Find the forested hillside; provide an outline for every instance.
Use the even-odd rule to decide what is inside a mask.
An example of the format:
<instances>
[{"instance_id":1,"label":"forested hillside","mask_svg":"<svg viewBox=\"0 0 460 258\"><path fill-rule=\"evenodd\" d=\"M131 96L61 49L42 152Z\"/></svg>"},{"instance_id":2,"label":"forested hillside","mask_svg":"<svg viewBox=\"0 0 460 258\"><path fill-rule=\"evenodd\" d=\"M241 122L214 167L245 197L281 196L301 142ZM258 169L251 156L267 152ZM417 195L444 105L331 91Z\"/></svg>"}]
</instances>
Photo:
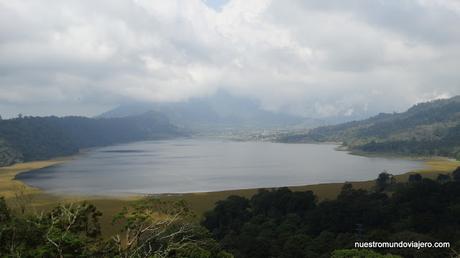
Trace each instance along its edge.
<instances>
[{"instance_id":1,"label":"forested hillside","mask_svg":"<svg viewBox=\"0 0 460 258\"><path fill-rule=\"evenodd\" d=\"M0 120L0 166L6 166L17 162L48 159L54 157L75 154L82 148L108 145L118 143L141 140L163 138L178 135L178 130L166 118L159 114L154 112L150 112L140 115L121 118L99 119L95 119L83 117L23 117L5 120Z\"/></svg>"},{"instance_id":2,"label":"forested hillside","mask_svg":"<svg viewBox=\"0 0 460 258\"><path fill-rule=\"evenodd\" d=\"M430 155L437 155L460 158L460 96L449 99L439 100L418 104L403 113L381 114L363 121L355 121L343 124L316 128L304 134L291 135L280 138L279 140L285 142L293 142L332 141L341 142L346 146L353 150L371 152L380 152L401 154Z\"/></svg>"},{"instance_id":3,"label":"forested hillside","mask_svg":"<svg viewBox=\"0 0 460 258\"><path fill-rule=\"evenodd\" d=\"M460 198L460 167L450 175L439 175L436 181L424 178L419 174L413 174L407 183L392 182L391 176L385 173L380 174L374 189L370 190L354 189L351 184L345 184L337 199L318 202L312 191L293 192L287 188L260 191L250 199L238 196L230 196L226 200L218 201L214 209L206 214L202 224L210 231L224 249L238 258L295 257L393 257L371 254L339 252L333 250L353 248L355 242L370 242L374 241L391 242L409 241L433 242L450 242L450 248L403 248L373 249L383 254L390 253L409 258L457 257L456 252L460 246Z\"/></svg>"}]
</instances>

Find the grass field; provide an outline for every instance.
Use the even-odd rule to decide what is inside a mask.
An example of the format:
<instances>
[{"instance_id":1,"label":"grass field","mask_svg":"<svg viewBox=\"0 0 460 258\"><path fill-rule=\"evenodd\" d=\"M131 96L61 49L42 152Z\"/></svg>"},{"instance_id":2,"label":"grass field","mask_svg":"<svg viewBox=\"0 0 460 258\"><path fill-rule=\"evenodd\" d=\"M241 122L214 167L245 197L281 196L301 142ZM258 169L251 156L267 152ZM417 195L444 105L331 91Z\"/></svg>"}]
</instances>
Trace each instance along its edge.
<instances>
[{"instance_id":1,"label":"grass field","mask_svg":"<svg viewBox=\"0 0 460 258\"><path fill-rule=\"evenodd\" d=\"M0 196L4 196L10 206L14 209L20 205L17 199L28 201L27 210L30 212L39 212L51 209L59 203L80 202L86 201L94 204L103 214L101 221L102 229L105 235L110 235L118 229L113 226L111 222L114 215L121 211L122 208L144 196L110 197L110 198L74 196L59 196L46 193L35 188L30 187L19 181L14 179L16 175L22 172L38 169L58 164L70 158L63 158L46 161L41 161L18 164L8 167L0 168ZM177 200L185 200L195 212L199 216L208 210L212 209L215 203L226 198L231 195L236 195L250 197L256 193L259 189L243 189L237 190L214 192L167 195L159 195L156 197L166 200L176 201ZM396 181L401 182L407 181L410 174L417 172L423 175L423 177L434 178L441 173L448 173L460 166L460 162L441 158L436 158L425 161L425 169L418 171L410 172L396 176ZM344 183L330 183L328 184L321 184L289 187L294 191L302 191L311 190L317 195L319 200L334 199L340 191ZM371 189L374 185L374 181L360 181L358 182L351 182L354 188L365 189Z\"/></svg>"}]
</instances>

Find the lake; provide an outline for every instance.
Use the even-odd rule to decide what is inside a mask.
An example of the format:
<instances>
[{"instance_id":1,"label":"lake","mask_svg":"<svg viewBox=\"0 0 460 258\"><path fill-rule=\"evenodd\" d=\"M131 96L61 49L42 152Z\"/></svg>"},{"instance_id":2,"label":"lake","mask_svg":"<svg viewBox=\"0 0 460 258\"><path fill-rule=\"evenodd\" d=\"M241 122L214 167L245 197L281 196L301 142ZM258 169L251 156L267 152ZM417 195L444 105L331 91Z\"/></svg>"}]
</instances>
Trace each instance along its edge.
<instances>
[{"instance_id":1,"label":"lake","mask_svg":"<svg viewBox=\"0 0 460 258\"><path fill-rule=\"evenodd\" d=\"M264 142L241 142L225 140L197 139L176 139L172 140L138 142L92 149L67 162L55 166L19 174L17 178L32 186L43 189L48 192L59 194L112 195L141 193L143 194L176 193L212 191L249 188L291 186L298 185L375 179L380 172L386 170L395 175L424 167L423 162L396 158L370 157L351 155L344 151L335 151L337 145L327 144L288 144Z\"/></svg>"}]
</instances>

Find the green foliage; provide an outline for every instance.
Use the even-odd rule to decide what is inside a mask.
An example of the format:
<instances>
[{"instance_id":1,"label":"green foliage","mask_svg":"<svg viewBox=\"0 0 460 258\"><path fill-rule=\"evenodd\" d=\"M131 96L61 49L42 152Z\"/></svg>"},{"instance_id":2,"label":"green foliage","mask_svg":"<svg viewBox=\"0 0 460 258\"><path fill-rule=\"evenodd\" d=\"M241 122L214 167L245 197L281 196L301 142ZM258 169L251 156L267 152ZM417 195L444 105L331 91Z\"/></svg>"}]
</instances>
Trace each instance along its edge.
<instances>
[{"instance_id":1,"label":"green foliage","mask_svg":"<svg viewBox=\"0 0 460 258\"><path fill-rule=\"evenodd\" d=\"M402 113L384 114L380 114L374 117L360 121L355 121L333 126L320 127L303 134L290 135L282 137L279 140L283 142L293 142L330 141L341 142L349 148L355 151L390 153L406 155L439 156L445 156L460 159L460 97L455 97L450 99L436 101L419 104Z\"/></svg>"},{"instance_id":2,"label":"green foliage","mask_svg":"<svg viewBox=\"0 0 460 258\"><path fill-rule=\"evenodd\" d=\"M0 220L0 253L8 257L71 257L80 256L85 257L94 254L93 247L99 243L100 239L100 230L97 218L101 215L93 205L86 204L76 205L60 205L47 214L29 215L23 217L12 214L7 210L3 199L0 200L0 217L9 218Z\"/></svg>"},{"instance_id":3,"label":"green foliage","mask_svg":"<svg viewBox=\"0 0 460 258\"><path fill-rule=\"evenodd\" d=\"M10 211L7 206L4 197L0 197L0 223L4 223L9 221L10 219Z\"/></svg>"},{"instance_id":4,"label":"green foliage","mask_svg":"<svg viewBox=\"0 0 460 258\"><path fill-rule=\"evenodd\" d=\"M121 257L193 257L200 258L213 257L220 258L231 257L226 252L221 251L217 243L206 229L197 224L193 214L185 202L181 201L175 202L167 202L151 197L143 200L130 207L125 208L122 212L115 217L114 223L121 223L122 227L122 231L114 237L114 253Z\"/></svg>"},{"instance_id":5,"label":"green foliage","mask_svg":"<svg viewBox=\"0 0 460 258\"><path fill-rule=\"evenodd\" d=\"M349 184L345 184L336 200L329 200L317 203L312 192L292 192L288 189L262 190L250 199L235 196L217 203L213 211L206 213L202 223L219 241L222 247L238 257L328 257L333 253L334 257L397 257L383 254L390 253L407 257L450 257L454 252L450 249L400 249L365 251L367 250L343 250L334 252L334 250L353 248L355 241L431 241L447 241L453 243L460 241L460 182L454 181L439 182L414 176L413 182L396 184L389 174L383 173L378 177L385 185L392 184L391 196L380 190L374 191L356 190Z\"/></svg>"},{"instance_id":6,"label":"green foliage","mask_svg":"<svg viewBox=\"0 0 460 258\"><path fill-rule=\"evenodd\" d=\"M386 172L383 172L379 174L378 177L375 182L376 182L376 190L380 192L385 190L388 186L392 184L393 180L393 175L390 174Z\"/></svg>"},{"instance_id":7,"label":"green foliage","mask_svg":"<svg viewBox=\"0 0 460 258\"><path fill-rule=\"evenodd\" d=\"M156 139L176 135L178 134L177 129L169 123L167 119L156 113L151 112L142 115L130 117L103 119L96 119L81 117L66 117L62 118L54 117L27 117L4 120L0 120L0 166L7 165L20 161L27 161L48 159L53 157L69 155L77 153L79 149L125 142L150 139Z\"/></svg>"},{"instance_id":8,"label":"green foliage","mask_svg":"<svg viewBox=\"0 0 460 258\"><path fill-rule=\"evenodd\" d=\"M437 182L438 182L442 184L442 183L446 183L451 181L451 176L448 174L440 174L437 176L437 180L436 178Z\"/></svg>"},{"instance_id":9,"label":"green foliage","mask_svg":"<svg viewBox=\"0 0 460 258\"><path fill-rule=\"evenodd\" d=\"M193 215L183 202L170 203L148 198L137 203L132 207L127 207L114 220L122 225L123 230L109 239L102 239L99 221L101 214L92 204L78 204L59 205L51 211L45 214L32 214L25 216L19 216L11 213L6 204L4 199L0 197L0 257L126 257L191 258L232 258L232 254L222 251L218 244L207 230L192 220Z\"/></svg>"},{"instance_id":10,"label":"green foliage","mask_svg":"<svg viewBox=\"0 0 460 258\"><path fill-rule=\"evenodd\" d=\"M409 175L408 182L411 183L418 183L422 181L422 176L420 174L417 173Z\"/></svg>"},{"instance_id":11,"label":"green foliage","mask_svg":"<svg viewBox=\"0 0 460 258\"><path fill-rule=\"evenodd\" d=\"M452 172L452 176L455 181L460 181L460 167L457 168L457 169Z\"/></svg>"},{"instance_id":12,"label":"green foliage","mask_svg":"<svg viewBox=\"0 0 460 258\"><path fill-rule=\"evenodd\" d=\"M352 250L356 241L386 241L390 242L411 241L434 242L449 241L455 249L460 240L460 181L439 182L428 179L418 180L414 183L395 184L391 195L378 191L354 190L351 184L345 184L336 200L329 200L318 203L312 192L293 192L286 188L262 190L250 199L234 196L218 202L213 210L205 214L202 225L197 224L195 216L184 202L167 202L151 197L124 208L113 220L121 227L121 231L109 239L102 239L99 223L100 212L92 205L84 203L60 205L46 214L17 216L8 209L4 199L0 197L0 253L5 257L144 257L195 258L266 257L394 257L451 257L454 253L453 249L396 249Z\"/></svg>"},{"instance_id":13,"label":"green foliage","mask_svg":"<svg viewBox=\"0 0 460 258\"><path fill-rule=\"evenodd\" d=\"M305 217L306 211L313 209L316 205L316 199L312 192L293 192L286 188L281 188L271 191L261 190L250 201L242 197L232 196L226 200L218 202L214 210L206 213L203 225L211 230L215 237L221 240L221 245L232 253L239 257L269 257L274 255L278 257L304 257L305 255L315 253L304 245L313 240L305 233L307 229L299 227Z\"/></svg>"}]
</instances>

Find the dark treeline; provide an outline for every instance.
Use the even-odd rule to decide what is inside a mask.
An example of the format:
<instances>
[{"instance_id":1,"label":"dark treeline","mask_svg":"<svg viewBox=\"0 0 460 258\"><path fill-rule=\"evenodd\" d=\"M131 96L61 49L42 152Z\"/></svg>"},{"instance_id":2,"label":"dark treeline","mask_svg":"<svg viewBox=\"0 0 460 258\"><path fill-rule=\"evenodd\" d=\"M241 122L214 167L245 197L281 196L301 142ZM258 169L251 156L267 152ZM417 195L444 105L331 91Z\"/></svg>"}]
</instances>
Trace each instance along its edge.
<instances>
[{"instance_id":1,"label":"dark treeline","mask_svg":"<svg viewBox=\"0 0 460 258\"><path fill-rule=\"evenodd\" d=\"M417 139L414 137L411 139L376 142L378 141L372 141L361 146L357 147L357 149L368 152L373 152L396 153L407 155L413 155L411 154L426 156L441 156L452 157L460 160L460 125L447 129L442 137L424 140Z\"/></svg>"},{"instance_id":2,"label":"dark treeline","mask_svg":"<svg viewBox=\"0 0 460 258\"><path fill-rule=\"evenodd\" d=\"M382 173L376 181L376 188L371 191L353 189L351 184L345 184L337 199L319 202L311 191L303 192L293 192L287 188L272 190L262 190L250 199L237 196L232 196L217 203L214 209L206 214L202 225L209 229L224 249L241 258L274 257L330 257L334 250L354 248L354 241L447 241L452 244L451 248L439 249L383 249L373 250L383 254L390 253L407 257L451 257L460 246L460 168L454 174L455 181L450 179L450 175L441 175L437 181L423 178L417 174L411 176L408 183L395 183L389 174ZM344 257L362 257L353 255Z\"/></svg>"},{"instance_id":3,"label":"dark treeline","mask_svg":"<svg viewBox=\"0 0 460 258\"><path fill-rule=\"evenodd\" d=\"M14 119L0 120L0 165L8 165L20 161L25 161L40 160L77 153L79 149L85 148L139 140L156 139L177 135L179 134L177 129L163 116L154 112L149 112L142 115L129 117L104 119L102 118L95 119L82 117L19 117Z\"/></svg>"}]
</instances>

